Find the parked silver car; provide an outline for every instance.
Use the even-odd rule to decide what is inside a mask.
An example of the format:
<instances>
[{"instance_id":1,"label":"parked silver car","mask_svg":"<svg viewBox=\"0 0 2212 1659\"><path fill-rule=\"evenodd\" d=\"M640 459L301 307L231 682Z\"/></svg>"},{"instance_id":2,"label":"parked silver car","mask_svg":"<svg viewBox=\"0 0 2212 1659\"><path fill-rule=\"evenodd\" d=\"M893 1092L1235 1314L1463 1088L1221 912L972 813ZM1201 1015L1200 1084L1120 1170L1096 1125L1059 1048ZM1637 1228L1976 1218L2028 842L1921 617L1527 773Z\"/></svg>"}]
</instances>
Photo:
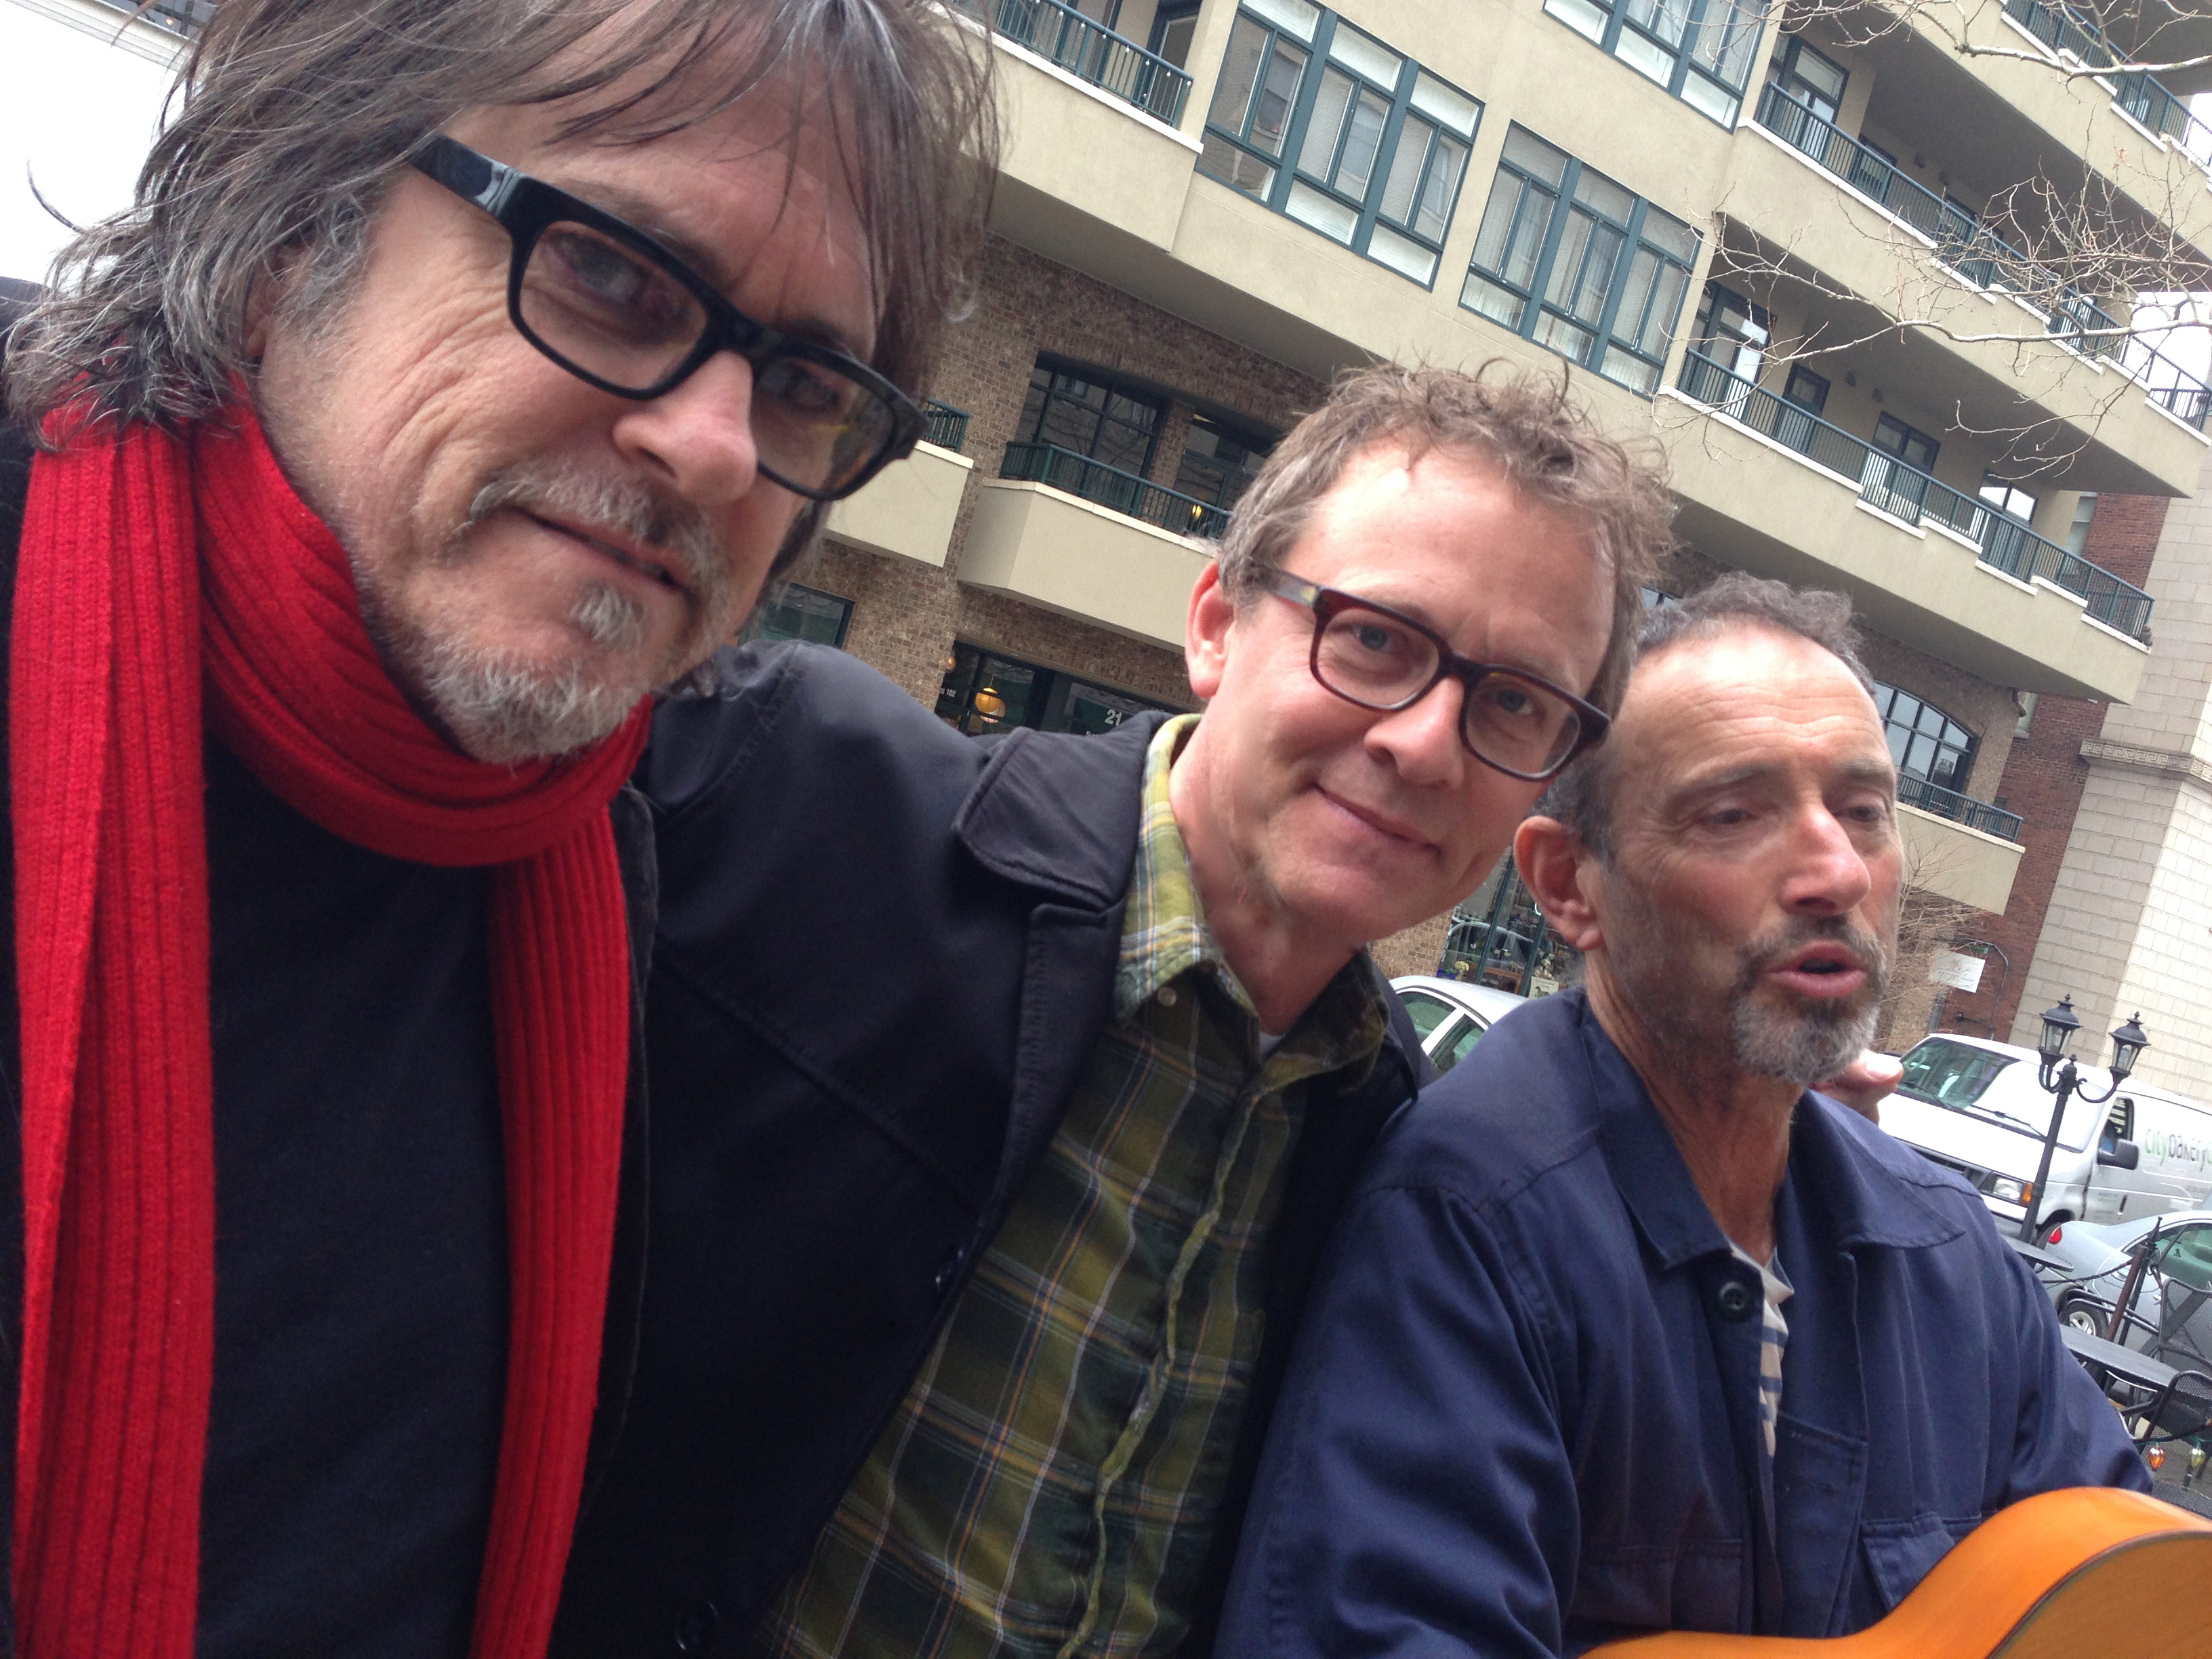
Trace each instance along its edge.
<instances>
[{"instance_id":1,"label":"parked silver car","mask_svg":"<svg viewBox=\"0 0 2212 1659\"><path fill-rule=\"evenodd\" d=\"M1528 1000L1514 994L1456 980L1429 975L1404 975L1391 981L1420 1036L1424 1050L1439 1073L1448 1071L1471 1051L1490 1024Z\"/></svg>"},{"instance_id":2,"label":"parked silver car","mask_svg":"<svg viewBox=\"0 0 2212 1659\"><path fill-rule=\"evenodd\" d=\"M2178 1369L2212 1372L2212 1210L2186 1210L2100 1224L2067 1221L2051 1228L2038 1243L2069 1265L2064 1277L2053 1276L2049 1286L2062 1320L2092 1334L2106 1334L2138 1262L2142 1268L2118 1339L2128 1346L2147 1352Z\"/></svg>"}]
</instances>

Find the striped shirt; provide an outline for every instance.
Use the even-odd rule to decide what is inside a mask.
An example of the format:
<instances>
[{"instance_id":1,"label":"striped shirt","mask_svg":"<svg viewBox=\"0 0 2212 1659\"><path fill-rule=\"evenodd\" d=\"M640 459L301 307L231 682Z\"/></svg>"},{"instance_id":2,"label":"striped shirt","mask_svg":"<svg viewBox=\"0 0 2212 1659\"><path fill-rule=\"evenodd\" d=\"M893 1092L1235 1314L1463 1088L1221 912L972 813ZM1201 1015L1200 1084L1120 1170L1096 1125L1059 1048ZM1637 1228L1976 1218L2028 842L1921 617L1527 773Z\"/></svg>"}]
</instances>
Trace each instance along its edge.
<instances>
[{"instance_id":1,"label":"striped shirt","mask_svg":"<svg viewBox=\"0 0 2212 1659\"><path fill-rule=\"evenodd\" d=\"M1305 1081L1340 1070L1362 1079L1379 1051L1386 1024L1383 982L1364 952L1346 967L1264 1058L1258 1020L1206 926L1167 793L1170 764L1195 716L1166 725L1150 747L1111 1018L1095 1044L1059 1129L968 1284L923 1369L802 1567L755 1633L754 1654L803 1659L834 1655L921 1659L1163 1653L1179 1642L1209 1546L1262 1328L1267 1238L1298 1128Z\"/></svg>"},{"instance_id":2,"label":"striped shirt","mask_svg":"<svg viewBox=\"0 0 2212 1659\"><path fill-rule=\"evenodd\" d=\"M1783 1362L1790 1332L1781 1308L1795 1292L1777 1256L1764 1265L1731 1240L1730 1249L1736 1258L1759 1273L1763 1291L1759 1384L1759 1406L1765 1453L1770 1463L1776 1453L1778 1411L1783 1388Z\"/></svg>"}]
</instances>

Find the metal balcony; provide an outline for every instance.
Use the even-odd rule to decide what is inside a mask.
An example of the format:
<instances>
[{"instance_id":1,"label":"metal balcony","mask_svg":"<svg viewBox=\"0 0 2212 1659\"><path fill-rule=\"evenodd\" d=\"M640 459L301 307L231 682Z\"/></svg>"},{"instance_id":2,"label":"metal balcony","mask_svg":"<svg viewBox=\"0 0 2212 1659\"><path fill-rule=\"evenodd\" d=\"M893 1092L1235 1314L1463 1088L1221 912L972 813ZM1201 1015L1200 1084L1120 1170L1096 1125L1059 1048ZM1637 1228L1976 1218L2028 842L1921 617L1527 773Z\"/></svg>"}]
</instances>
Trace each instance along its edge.
<instances>
[{"instance_id":1,"label":"metal balcony","mask_svg":"<svg viewBox=\"0 0 2212 1659\"><path fill-rule=\"evenodd\" d=\"M924 436L927 441L943 448L957 453L963 451L969 416L969 412L932 398L924 404L926 422Z\"/></svg>"},{"instance_id":2,"label":"metal balcony","mask_svg":"<svg viewBox=\"0 0 2212 1659\"><path fill-rule=\"evenodd\" d=\"M1925 188L1867 146L1841 131L1774 83L1762 93L1754 118L1756 124L1814 161L1858 194L1934 241L1937 258L1975 288L2010 293L2030 302L2044 314L2045 329L2056 341L2084 356L2108 362L2142 386L2148 398L2200 432L2212 415L2212 388L2130 331L2093 298L2069 286L2057 274L2005 242L1960 208Z\"/></svg>"},{"instance_id":3,"label":"metal balcony","mask_svg":"<svg viewBox=\"0 0 2212 1659\"><path fill-rule=\"evenodd\" d=\"M2122 70L2109 76L2115 105L2136 122L2170 141L2200 165L2212 171L2212 128L2192 114L2184 100L2150 75L2141 70ZM2126 61L2126 55L2111 46L2096 22L2059 0L2005 0L2003 12L2055 54L2066 54L2091 69L2111 70Z\"/></svg>"},{"instance_id":4,"label":"metal balcony","mask_svg":"<svg viewBox=\"0 0 2212 1659\"><path fill-rule=\"evenodd\" d=\"M1908 773L1899 774L1898 797L1901 802L1943 818L1990 834L2008 842L2018 842L2024 823L2021 816Z\"/></svg>"},{"instance_id":5,"label":"metal balcony","mask_svg":"<svg viewBox=\"0 0 2212 1659\"><path fill-rule=\"evenodd\" d=\"M1858 481L1860 499L1870 507L1909 525L1935 524L1976 545L1982 562L2023 582L2039 576L2083 599L2087 615L2134 639L2145 637L2153 603L2148 593L2033 532L2021 520L1972 497L1735 374L1697 351L1686 352L1678 384L1682 393L1836 474Z\"/></svg>"},{"instance_id":6,"label":"metal balcony","mask_svg":"<svg viewBox=\"0 0 2212 1659\"><path fill-rule=\"evenodd\" d=\"M1170 125L1178 124L1193 79L1181 68L1056 0L957 0L963 9L988 21L1000 35Z\"/></svg>"},{"instance_id":7,"label":"metal balcony","mask_svg":"<svg viewBox=\"0 0 2212 1659\"><path fill-rule=\"evenodd\" d=\"M1215 540L1225 532L1229 515L1224 509L1152 483L1139 476L1048 443L1018 443L1007 445L1000 475L1005 479L1043 483L1175 534Z\"/></svg>"}]
</instances>

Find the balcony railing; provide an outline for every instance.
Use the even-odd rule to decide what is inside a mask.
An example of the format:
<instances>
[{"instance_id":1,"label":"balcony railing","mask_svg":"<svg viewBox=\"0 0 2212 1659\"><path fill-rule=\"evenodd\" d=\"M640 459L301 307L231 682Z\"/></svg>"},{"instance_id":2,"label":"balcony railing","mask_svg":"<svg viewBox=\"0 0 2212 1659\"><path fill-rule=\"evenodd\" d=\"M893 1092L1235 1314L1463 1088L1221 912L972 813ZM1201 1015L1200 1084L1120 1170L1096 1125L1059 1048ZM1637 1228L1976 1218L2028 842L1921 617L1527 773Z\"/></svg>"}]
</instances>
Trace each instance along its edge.
<instances>
[{"instance_id":1,"label":"balcony railing","mask_svg":"<svg viewBox=\"0 0 2212 1659\"><path fill-rule=\"evenodd\" d=\"M963 449L969 417L969 412L932 398L924 404L926 422L924 438L931 443L957 453Z\"/></svg>"},{"instance_id":2,"label":"balcony railing","mask_svg":"<svg viewBox=\"0 0 2212 1659\"><path fill-rule=\"evenodd\" d=\"M1730 371L1695 350L1686 353L1678 385L1684 394L1834 472L1858 481L1860 498L1871 507L1912 526L1931 521L1974 544L1982 562L2023 581L2039 576L2083 599L2087 615L2135 639L2143 638L2153 602L2147 593L2035 532L2021 520L1972 497Z\"/></svg>"},{"instance_id":3,"label":"balcony railing","mask_svg":"<svg viewBox=\"0 0 2212 1659\"><path fill-rule=\"evenodd\" d=\"M1948 820L2017 843L2024 823L2021 816L1906 772L1899 774L1898 795L1899 801Z\"/></svg>"},{"instance_id":4,"label":"balcony railing","mask_svg":"<svg viewBox=\"0 0 2212 1659\"><path fill-rule=\"evenodd\" d=\"M2047 332L2082 355L2107 361L2142 385L2150 399L2201 432L2212 415L2212 389L2113 317L2097 301L2064 284L2057 275L1996 236L1961 209L1925 188L1867 146L1844 132L1776 84L1770 83L1761 94L1755 121L1860 194L1934 240L1938 258L1976 287L2014 293L2042 311Z\"/></svg>"},{"instance_id":5,"label":"balcony railing","mask_svg":"<svg viewBox=\"0 0 2212 1659\"><path fill-rule=\"evenodd\" d=\"M132 15L171 33L187 38L196 35L212 16L215 0L151 0L149 4L138 0L101 0L110 9Z\"/></svg>"},{"instance_id":6,"label":"balcony railing","mask_svg":"<svg viewBox=\"0 0 2212 1659\"><path fill-rule=\"evenodd\" d=\"M1181 68L1056 0L958 0L965 10L988 18L1000 34L1172 126L1178 124L1193 81Z\"/></svg>"},{"instance_id":7,"label":"balcony railing","mask_svg":"<svg viewBox=\"0 0 2212 1659\"><path fill-rule=\"evenodd\" d=\"M2191 113L2184 100L2145 71L2123 70L2111 76L2115 104L2137 122L2172 141L2201 165L2212 169L2212 128ZM2051 51L2067 53L2091 69L2111 70L2126 62L2125 55L2112 49L2094 21L2059 0L2005 0L2004 11Z\"/></svg>"},{"instance_id":8,"label":"balcony railing","mask_svg":"<svg viewBox=\"0 0 2212 1659\"><path fill-rule=\"evenodd\" d=\"M1225 532L1229 515L1224 509L1154 483L1136 475L1049 443L1014 443L1006 447L1000 476L1007 479L1044 483L1174 533L1210 539L1218 538Z\"/></svg>"}]
</instances>

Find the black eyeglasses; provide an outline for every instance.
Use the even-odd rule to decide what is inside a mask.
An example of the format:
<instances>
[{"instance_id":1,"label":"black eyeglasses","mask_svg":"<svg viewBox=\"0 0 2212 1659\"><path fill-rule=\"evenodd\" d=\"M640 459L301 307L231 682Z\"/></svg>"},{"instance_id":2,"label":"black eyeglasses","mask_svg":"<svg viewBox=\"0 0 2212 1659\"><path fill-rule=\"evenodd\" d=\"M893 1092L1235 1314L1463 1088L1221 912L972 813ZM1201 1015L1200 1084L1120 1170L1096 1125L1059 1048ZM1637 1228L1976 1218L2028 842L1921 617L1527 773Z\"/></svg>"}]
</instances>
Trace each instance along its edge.
<instances>
[{"instance_id":1,"label":"black eyeglasses","mask_svg":"<svg viewBox=\"0 0 2212 1659\"><path fill-rule=\"evenodd\" d=\"M641 402L666 394L720 350L735 351L753 367L750 420L760 471L777 483L813 500L836 500L856 491L886 465L909 453L925 428L922 410L889 380L848 355L763 324L733 307L708 281L649 236L601 210L442 136L433 136L409 159L418 170L488 213L506 229L513 244L507 299L513 325L538 350L570 373L601 390Z\"/></svg>"},{"instance_id":2,"label":"black eyeglasses","mask_svg":"<svg viewBox=\"0 0 2212 1659\"><path fill-rule=\"evenodd\" d=\"M1392 713L1413 706L1445 678L1457 678L1465 688L1461 721L1461 738L1478 761L1510 775L1534 782L1549 778L1605 736L1611 721L1601 710L1571 692L1517 669L1473 661L1455 653L1443 637L1421 623L1370 600L1312 583L1279 568L1262 568L1256 578L1269 592L1311 610L1316 617L1309 668L1322 688L1357 706Z\"/></svg>"}]
</instances>

